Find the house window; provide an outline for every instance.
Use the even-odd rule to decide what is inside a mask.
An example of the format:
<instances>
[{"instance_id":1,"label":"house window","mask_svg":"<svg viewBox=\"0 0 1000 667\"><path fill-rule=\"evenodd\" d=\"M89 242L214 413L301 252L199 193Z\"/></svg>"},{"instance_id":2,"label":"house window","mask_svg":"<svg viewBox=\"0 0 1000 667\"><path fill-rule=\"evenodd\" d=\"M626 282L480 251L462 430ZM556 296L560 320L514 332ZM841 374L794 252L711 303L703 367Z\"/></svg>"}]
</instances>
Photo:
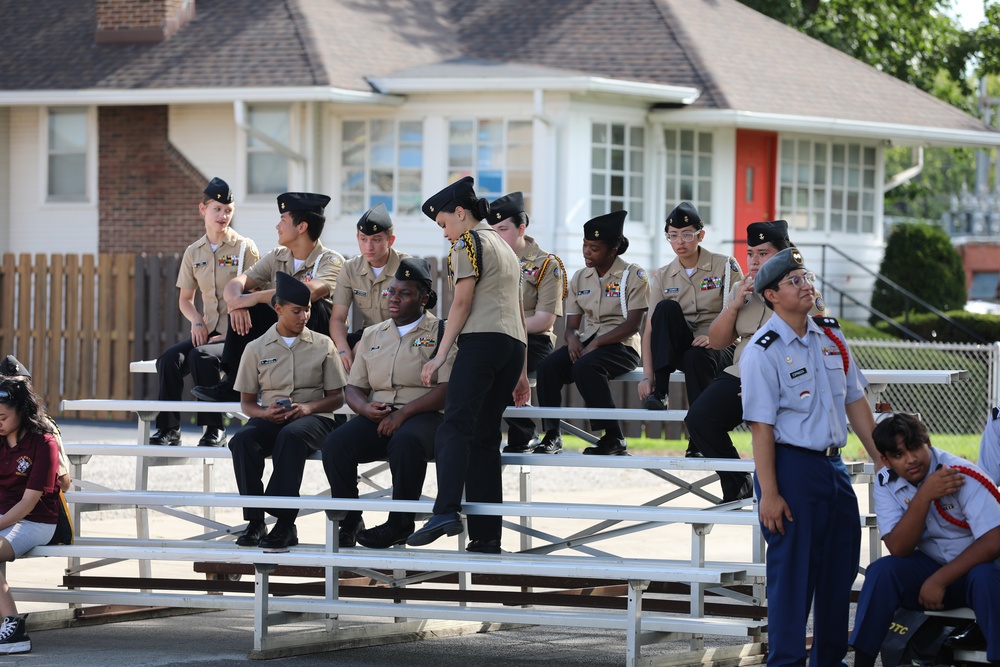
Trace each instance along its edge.
<instances>
[{"instance_id":1,"label":"house window","mask_svg":"<svg viewBox=\"0 0 1000 667\"><path fill-rule=\"evenodd\" d=\"M664 129L664 142L666 157L666 187L665 196L668 211L681 202L689 201L696 207L705 224L711 224L712 179L713 159L713 133L681 129ZM752 175L747 174L747 188L752 188Z\"/></svg>"},{"instance_id":2,"label":"house window","mask_svg":"<svg viewBox=\"0 0 1000 667\"><path fill-rule=\"evenodd\" d=\"M645 129L640 126L629 126L624 124L594 122L592 126L591 157L591 218L623 209L628 211L630 221L640 222L644 220L644 157Z\"/></svg>"},{"instance_id":3,"label":"house window","mask_svg":"<svg viewBox=\"0 0 1000 667\"><path fill-rule=\"evenodd\" d=\"M871 234L875 230L876 184L876 147L856 143L818 142L802 139L782 139L781 145L779 213L794 229Z\"/></svg>"},{"instance_id":4,"label":"house window","mask_svg":"<svg viewBox=\"0 0 1000 667\"><path fill-rule=\"evenodd\" d=\"M88 145L88 114L86 109L78 108L48 109L48 150L47 201L85 201L87 197L87 176L86 169Z\"/></svg>"},{"instance_id":5,"label":"house window","mask_svg":"<svg viewBox=\"0 0 1000 667\"><path fill-rule=\"evenodd\" d=\"M247 137L247 171L248 195L283 193L289 189L290 159L291 115L289 106L249 105L247 111L248 124L251 130Z\"/></svg>"},{"instance_id":6,"label":"house window","mask_svg":"<svg viewBox=\"0 0 1000 667\"><path fill-rule=\"evenodd\" d=\"M342 156L341 209L344 214L360 214L369 208L382 202L390 212L397 214L419 214L422 197L423 121L367 120L347 120L342 123Z\"/></svg>"},{"instance_id":7,"label":"house window","mask_svg":"<svg viewBox=\"0 0 1000 667\"><path fill-rule=\"evenodd\" d=\"M473 120L450 120L449 125L449 182L453 182L465 176L473 176L477 194L488 199L494 199L510 192L521 191L524 196L526 209L530 210L532 174L532 153L533 131L532 122L528 120L477 119Z\"/></svg>"},{"instance_id":8,"label":"house window","mask_svg":"<svg viewBox=\"0 0 1000 667\"><path fill-rule=\"evenodd\" d=\"M998 282L1000 282L1000 273L996 272L973 272L972 281L969 292L969 299L973 300L994 301L1000 300L1000 295L998 295Z\"/></svg>"}]
</instances>

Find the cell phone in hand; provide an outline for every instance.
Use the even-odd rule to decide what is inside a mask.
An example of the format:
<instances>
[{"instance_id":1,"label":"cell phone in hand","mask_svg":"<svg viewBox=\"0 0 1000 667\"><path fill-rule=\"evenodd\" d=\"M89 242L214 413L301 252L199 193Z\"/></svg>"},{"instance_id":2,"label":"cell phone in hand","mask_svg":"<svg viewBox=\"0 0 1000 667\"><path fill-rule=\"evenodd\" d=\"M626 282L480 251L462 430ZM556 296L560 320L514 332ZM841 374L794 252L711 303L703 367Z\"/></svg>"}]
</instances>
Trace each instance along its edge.
<instances>
[{"instance_id":1,"label":"cell phone in hand","mask_svg":"<svg viewBox=\"0 0 1000 667\"><path fill-rule=\"evenodd\" d=\"M276 405L286 411L291 409L292 405L290 398L282 398L275 400L275 405Z\"/></svg>"}]
</instances>

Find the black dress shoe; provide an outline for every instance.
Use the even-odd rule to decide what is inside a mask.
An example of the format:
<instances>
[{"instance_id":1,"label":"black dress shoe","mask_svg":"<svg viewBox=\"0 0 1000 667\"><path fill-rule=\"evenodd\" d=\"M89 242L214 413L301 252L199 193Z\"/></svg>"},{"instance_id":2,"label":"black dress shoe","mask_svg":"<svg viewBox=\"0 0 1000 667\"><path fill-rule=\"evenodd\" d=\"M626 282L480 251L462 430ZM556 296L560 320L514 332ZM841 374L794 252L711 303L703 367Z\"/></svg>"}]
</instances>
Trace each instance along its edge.
<instances>
[{"instance_id":1,"label":"black dress shoe","mask_svg":"<svg viewBox=\"0 0 1000 667\"><path fill-rule=\"evenodd\" d=\"M209 426L199 441L197 446L208 447L223 447L226 443L225 429L221 427L217 427Z\"/></svg>"},{"instance_id":2,"label":"black dress shoe","mask_svg":"<svg viewBox=\"0 0 1000 667\"><path fill-rule=\"evenodd\" d=\"M294 523L286 523L279 521L265 538L261 539L258 546L263 549L284 549L298 544L297 534L297 530Z\"/></svg>"},{"instance_id":3,"label":"black dress shoe","mask_svg":"<svg viewBox=\"0 0 1000 667\"><path fill-rule=\"evenodd\" d=\"M181 442L181 435L179 429L160 429L151 435L149 441L149 445L162 446L178 446Z\"/></svg>"},{"instance_id":4,"label":"black dress shoe","mask_svg":"<svg viewBox=\"0 0 1000 667\"><path fill-rule=\"evenodd\" d=\"M413 531L412 528L402 527L387 522L371 529L358 531L356 535L356 539L357 543L367 548L380 549L384 549L401 544L405 544L407 539Z\"/></svg>"},{"instance_id":5,"label":"black dress shoe","mask_svg":"<svg viewBox=\"0 0 1000 667\"><path fill-rule=\"evenodd\" d=\"M583 450L583 454L588 455L622 456L627 454L627 447L626 440L621 437L616 437L605 434L594 446L587 447Z\"/></svg>"},{"instance_id":6,"label":"black dress shoe","mask_svg":"<svg viewBox=\"0 0 1000 667\"><path fill-rule=\"evenodd\" d=\"M533 452L537 454L559 454L562 450L562 443L560 431L548 431L538 446L534 448Z\"/></svg>"},{"instance_id":7,"label":"black dress shoe","mask_svg":"<svg viewBox=\"0 0 1000 667\"><path fill-rule=\"evenodd\" d=\"M746 473L744 481L735 497L724 497L722 501L724 503L733 502L752 498L754 494L754 490L752 476Z\"/></svg>"},{"instance_id":8,"label":"black dress shoe","mask_svg":"<svg viewBox=\"0 0 1000 667\"><path fill-rule=\"evenodd\" d=\"M685 458L704 458L704 455L689 441L687 449L685 453Z\"/></svg>"},{"instance_id":9,"label":"black dress shoe","mask_svg":"<svg viewBox=\"0 0 1000 667\"><path fill-rule=\"evenodd\" d=\"M500 554L501 552L500 539L494 539L480 540L478 539L470 541L466 548L467 552L491 554Z\"/></svg>"},{"instance_id":10,"label":"black dress shoe","mask_svg":"<svg viewBox=\"0 0 1000 667\"><path fill-rule=\"evenodd\" d=\"M643 403L643 408L647 410L660 411L668 409L669 403L668 397L661 397L654 392L647 396Z\"/></svg>"},{"instance_id":11,"label":"black dress shoe","mask_svg":"<svg viewBox=\"0 0 1000 667\"><path fill-rule=\"evenodd\" d=\"M431 543L445 535L452 536L460 534L465 529L459 513L452 512L444 514L435 515L425 523L423 527L409 536L405 543L411 546L423 546Z\"/></svg>"},{"instance_id":12,"label":"black dress shoe","mask_svg":"<svg viewBox=\"0 0 1000 667\"><path fill-rule=\"evenodd\" d=\"M525 443L510 443L502 449L502 453L530 453L541 444L541 440L537 436Z\"/></svg>"},{"instance_id":13,"label":"black dress shoe","mask_svg":"<svg viewBox=\"0 0 1000 667\"><path fill-rule=\"evenodd\" d=\"M227 382L222 382L215 385L209 386L195 386L191 393L199 400L211 402L240 402L240 394L233 389Z\"/></svg>"},{"instance_id":14,"label":"black dress shoe","mask_svg":"<svg viewBox=\"0 0 1000 667\"><path fill-rule=\"evenodd\" d=\"M262 521L250 521L248 527L236 538L236 546L253 547L257 547L260 541L268 535L266 524Z\"/></svg>"},{"instance_id":15,"label":"black dress shoe","mask_svg":"<svg viewBox=\"0 0 1000 667\"><path fill-rule=\"evenodd\" d=\"M978 650L985 649L988 645L980 627L977 622L973 621L958 633L950 636L945 640L944 645L954 649L973 650Z\"/></svg>"},{"instance_id":16,"label":"black dress shoe","mask_svg":"<svg viewBox=\"0 0 1000 667\"><path fill-rule=\"evenodd\" d=\"M365 530L365 526L362 518L354 526L347 526L341 524L339 532L338 542L339 548L350 548L355 547L357 542L356 537L358 533Z\"/></svg>"}]
</instances>

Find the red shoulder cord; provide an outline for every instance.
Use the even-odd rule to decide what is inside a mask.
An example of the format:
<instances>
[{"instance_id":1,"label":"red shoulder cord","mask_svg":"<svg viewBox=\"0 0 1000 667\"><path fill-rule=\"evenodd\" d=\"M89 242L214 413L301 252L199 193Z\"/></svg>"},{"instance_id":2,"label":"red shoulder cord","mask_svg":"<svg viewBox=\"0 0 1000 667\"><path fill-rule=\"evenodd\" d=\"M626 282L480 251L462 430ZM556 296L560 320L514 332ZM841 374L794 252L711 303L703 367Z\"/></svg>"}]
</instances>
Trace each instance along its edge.
<instances>
[{"instance_id":1,"label":"red shoulder cord","mask_svg":"<svg viewBox=\"0 0 1000 667\"><path fill-rule=\"evenodd\" d=\"M980 473L973 469L965 466L950 466L951 468L960 472L980 482L988 489L998 502L1000 502L1000 490L990 480ZM964 529L970 529L969 524L954 517L948 513L941 504L939 500L934 500L934 506L945 521Z\"/></svg>"},{"instance_id":2,"label":"red shoulder cord","mask_svg":"<svg viewBox=\"0 0 1000 667\"><path fill-rule=\"evenodd\" d=\"M837 347L844 362L844 370L846 376L849 368L849 356L843 341L832 332L831 328L827 327L822 327L823 332L834 342Z\"/></svg>"}]
</instances>

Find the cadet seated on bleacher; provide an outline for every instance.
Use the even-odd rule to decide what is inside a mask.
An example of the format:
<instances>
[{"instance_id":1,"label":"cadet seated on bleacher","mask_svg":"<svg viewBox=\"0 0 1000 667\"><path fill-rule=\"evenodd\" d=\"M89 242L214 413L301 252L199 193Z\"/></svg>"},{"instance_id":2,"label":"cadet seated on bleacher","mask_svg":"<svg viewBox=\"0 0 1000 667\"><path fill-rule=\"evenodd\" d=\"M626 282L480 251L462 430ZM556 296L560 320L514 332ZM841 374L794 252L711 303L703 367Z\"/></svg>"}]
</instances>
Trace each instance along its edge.
<instances>
[{"instance_id":1,"label":"cadet seated on bleacher","mask_svg":"<svg viewBox=\"0 0 1000 667\"><path fill-rule=\"evenodd\" d=\"M345 392L347 403L359 416L329 433L323 446L323 461L333 498L358 498L358 464L388 458L392 479L392 499L415 500L420 498L428 461L433 459L436 432L442 420L448 381L458 349L438 350L445 323L426 309L434 307L437 297L431 287L430 263L425 259L403 258L387 291L390 319L366 329L361 339ZM370 548L385 548L405 542L414 529L414 513L390 512L387 523L365 530L360 512L349 512L341 522L339 541L340 547L354 547L356 542ZM436 372L433 386L425 386L420 379L423 366L439 354L446 355L446 363Z\"/></svg>"},{"instance_id":2,"label":"cadet seated on bleacher","mask_svg":"<svg viewBox=\"0 0 1000 667\"><path fill-rule=\"evenodd\" d=\"M855 626L850 642L855 649L855 667L872 667L898 608L939 610L971 606L985 635L987 659L995 666L1000 660L1000 506L989 488L993 483L969 462L932 446L926 427L916 416L897 414L877 424L872 437L884 465L874 486L874 503L883 542L890 554L869 565L857 607ZM952 642L954 648L975 638L967 636ZM975 474L967 477L957 467L963 467Z\"/></svg>"},{"instance_id":3,"label":"cadet seated on bleacher","mask_svg":"<svg viewBox=\"0 0 1000 667\"><path fill-rule=\"evenodd\" d=\"M1000 405L992 409L981 440L978 464L991 478L995 484L1000 485Z\"/></svg>"},{"instance_id":4,"label":"cadet seated on bleacher","mask_svg":"<svg viewBox=\"0 0 1000 667\"><path fill-rule=\"evenodd\" d=\"M298 496L306 458L313 452L320 449L326 436L335 428L335 421L327 414L342 406L346 378L329 336L306 329L310 313L310 288L291 275L278 271L273 302L279 320L263 335L249 344L242 357L234 388L241 393L241 410L251 418L229 442L239 493L243 495ZM264 521L264 508L244 508L244 517L250 524L235 542L241 546L260 546L264 548L284 548L298 544L295 523L297 509L267 509L278 521L268 536ZM272 456L273 470L265 492L263 485L264 460Z\"/></svg>"},{"instance_id":5,"label":"cadet seated on bleacher","mask_svg":"<svg viewBox=\"0 0 1000 667\"><path fill-rule=\"evenodd\" d=\"M312 305L308 328L327 337L332 294L344 261L340 254L323 246L319 239L325 224L324 208L331 198L321 194L288 192L277 196L280 218L276 228L280 245L263 257L245 273L230 280L224 290L230 321L221 361L227 373L227 380L212 386L196 386L191 392L199 399L209 401L236 401L241 399L232 387L244 348L269 329L277 319L271 306L276 274L282 270L307 285Z\"/></svg>"}]
</instances>

